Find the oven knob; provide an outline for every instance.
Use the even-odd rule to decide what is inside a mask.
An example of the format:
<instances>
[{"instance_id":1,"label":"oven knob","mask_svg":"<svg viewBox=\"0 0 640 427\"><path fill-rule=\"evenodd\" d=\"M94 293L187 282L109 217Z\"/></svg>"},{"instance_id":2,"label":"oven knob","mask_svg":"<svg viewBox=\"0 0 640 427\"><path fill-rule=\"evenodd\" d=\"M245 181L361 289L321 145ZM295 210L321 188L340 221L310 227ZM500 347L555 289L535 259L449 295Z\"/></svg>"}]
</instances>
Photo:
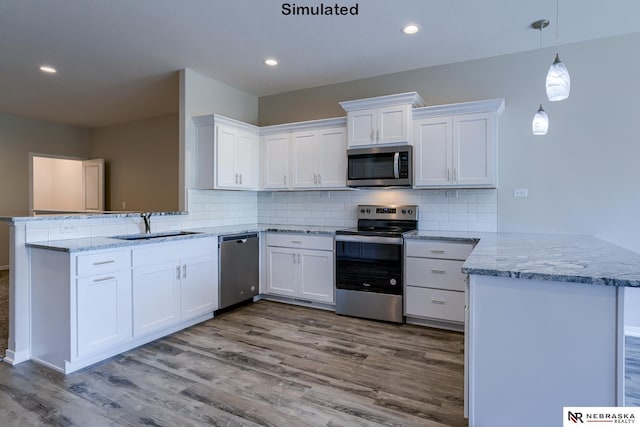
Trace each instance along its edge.
<instances>
[{"instance_id":1,"label":"oven knob","mask_svg":"<svg viewBox=\"0 0 640 427\"><path fill-rule=\"evenodd\" d=\"M397 283L396 279L392 278L391 280L390 278L390 284L393 286L395 286Z\"/></svg>"},{"instance_id":2,"label":"oven knob","mask_svg":"<svg viewBox=\"0 0 640 427\"><path fill-rule=\"evenodd\" d=\"M408 212L410 215L413 214L413 210L411 209L409 209Z\"/></svg>"},{"instance_id":3,"label":"oven knob","mask_svg":"<svg viewBox=\"0 0 640 427\"><path fill-rule=\"evenodd\" d=\"M361 214L362 213L365 213L365 209L360 209Z\"/></svg>"},{"instance_id":4,"label":"oven knob","mask_svg":"<svg viewBox=\"0 0 640 427\"><path fill-rule=\"evenodd\" d=\"M405 209L401 209L403 210L401 211L403 215L405 215L407 211Z\"/></svg>"},{"instance_id":5,"label":"oven knob","mask_svg":"<svg viewBox=\"0 0 640 427\"><path fill-rule=\"evenodd\" d=\"M371 211L370 209L366 209L366 213L368 214L372 212Z\"/></svg>"}]
</instances>

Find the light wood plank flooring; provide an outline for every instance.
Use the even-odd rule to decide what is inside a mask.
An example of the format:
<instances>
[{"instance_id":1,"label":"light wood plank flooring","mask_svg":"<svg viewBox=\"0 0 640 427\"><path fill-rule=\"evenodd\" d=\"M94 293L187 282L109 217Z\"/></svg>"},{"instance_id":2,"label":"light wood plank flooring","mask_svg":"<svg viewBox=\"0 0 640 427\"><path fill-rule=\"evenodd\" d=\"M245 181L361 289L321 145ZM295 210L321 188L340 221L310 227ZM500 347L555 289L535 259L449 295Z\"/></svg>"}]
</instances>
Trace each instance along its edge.
<instances>
[{"instance_id":1,"label":"light wood plank flooring","mask_svg":"<svg viewBox=\"0 0 640 427\"><path fill-rule=\"evenodd\" d=\"M435 426L467 426L463 413L463 334L408 325L398 325L339 316L329 312L266 301L261 301L221 315L216 318L65 377L30 361L13 368L0 363L0 422L2 426L52 425L63 426L141 425L162 426Z\"/></svg>"}]
</instances>

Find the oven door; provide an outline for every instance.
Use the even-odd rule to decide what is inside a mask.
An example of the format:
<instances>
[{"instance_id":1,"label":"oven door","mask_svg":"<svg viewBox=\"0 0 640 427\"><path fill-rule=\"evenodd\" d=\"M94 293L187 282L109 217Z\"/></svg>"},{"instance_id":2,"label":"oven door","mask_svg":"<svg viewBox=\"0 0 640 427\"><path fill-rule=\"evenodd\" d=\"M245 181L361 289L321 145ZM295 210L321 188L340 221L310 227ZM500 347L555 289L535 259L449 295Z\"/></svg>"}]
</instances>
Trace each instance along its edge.
<instances>
[{"instance_id":1,"label":"oven door","mask_svg":"<svg viewBox=\"0 0 640 427\"><path fill-rule=\"evenodd\" d=\"M403 249L402 238L396 238L365 236L337 235L336 240L336 288L338 289L397 295L402 295L403 283L402 277L403 259Z\"/></svg>"}]
</instances>

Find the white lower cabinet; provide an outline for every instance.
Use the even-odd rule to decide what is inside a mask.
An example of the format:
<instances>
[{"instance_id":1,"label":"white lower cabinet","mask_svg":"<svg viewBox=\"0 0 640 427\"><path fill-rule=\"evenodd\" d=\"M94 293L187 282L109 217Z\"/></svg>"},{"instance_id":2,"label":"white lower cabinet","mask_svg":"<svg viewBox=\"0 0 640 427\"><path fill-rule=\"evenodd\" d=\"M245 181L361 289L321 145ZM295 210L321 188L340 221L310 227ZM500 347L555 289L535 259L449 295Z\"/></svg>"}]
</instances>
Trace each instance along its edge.
<instances>
[{"instance_id":1,"label":"white lower cabinet","mask_svg":"<svg viewBox=\"0 0 640 427\"><path fill-rule=\"evenodd\" d=\"M461 272L463 262L473 249L473 243L461 243L433 240L405 240L405 317L436 321L435 325L442 324L449 324L455 329L460 329L465 320L465 291L467 276Z\"/></svg>"},{"instance_id":2,"label":"white lower cabinet","mask_svg":"<svg viewBox=\"0 0 640 427\"><path fill-rule=\"evenodd\" d=\"M266 262L266 293L270 294L332 304L334 303L334 254L332 237L299 235L286 233L267 233Z\"/></svg>"}]
</instances>

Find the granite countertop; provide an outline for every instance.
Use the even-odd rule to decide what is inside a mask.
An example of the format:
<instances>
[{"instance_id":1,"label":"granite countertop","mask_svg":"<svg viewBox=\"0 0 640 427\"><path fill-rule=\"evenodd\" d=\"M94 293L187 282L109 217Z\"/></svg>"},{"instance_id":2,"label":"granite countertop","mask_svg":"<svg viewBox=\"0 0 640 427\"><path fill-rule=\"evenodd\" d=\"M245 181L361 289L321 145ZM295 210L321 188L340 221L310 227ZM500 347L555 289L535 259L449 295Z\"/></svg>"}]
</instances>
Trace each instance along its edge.
<instances>
[{"instance_id":1,"label":"granite countertop","mask_svg":"<svg viewBox=\"0 0 640 427\"><path fill-rule=\"evenodd\" d=\"M210 237L217 237L222 235L237 234L266 231L272 232L299 233L333 236L336 230L344 227L292 225L254 224L244 224L240 225L174 230L190 232L195 234L188 234L154 238L150 239L128 240L111 237L100 237L80 238L26 243L27 247L68 252L77 252L115 248L173 241L177 241Z\"/></svg>"},{"instance_id":2,"label":"granite countertop","mask_svg":"<svg viewBox=\"0 0 640 427\"><path fill-rule=\"evenodd\" d=\"M142 212L120 211L79 212L62 211L59 213L51 213L28 216L0 216L0 222L7 222L12 223L51 220L67 220L76 219L99 218L114 218L139 217ZM187 212L178 211L174 212L158 212L154 211L152 216L162 216L187 215Z\"/></svg>"},{"instance_id":3,"label":"granite countertop","mask_svg":"<svg viewBox=\"0 0 640 427\"><path fill-rule=\"evenodd\" d=\"M487 233L481 237L479 242L462 267L464 273L470 274L529 279L617 286L640 287L640 254L631 251L592 236L551 234Z\"/></svg>"}]
</instances>

